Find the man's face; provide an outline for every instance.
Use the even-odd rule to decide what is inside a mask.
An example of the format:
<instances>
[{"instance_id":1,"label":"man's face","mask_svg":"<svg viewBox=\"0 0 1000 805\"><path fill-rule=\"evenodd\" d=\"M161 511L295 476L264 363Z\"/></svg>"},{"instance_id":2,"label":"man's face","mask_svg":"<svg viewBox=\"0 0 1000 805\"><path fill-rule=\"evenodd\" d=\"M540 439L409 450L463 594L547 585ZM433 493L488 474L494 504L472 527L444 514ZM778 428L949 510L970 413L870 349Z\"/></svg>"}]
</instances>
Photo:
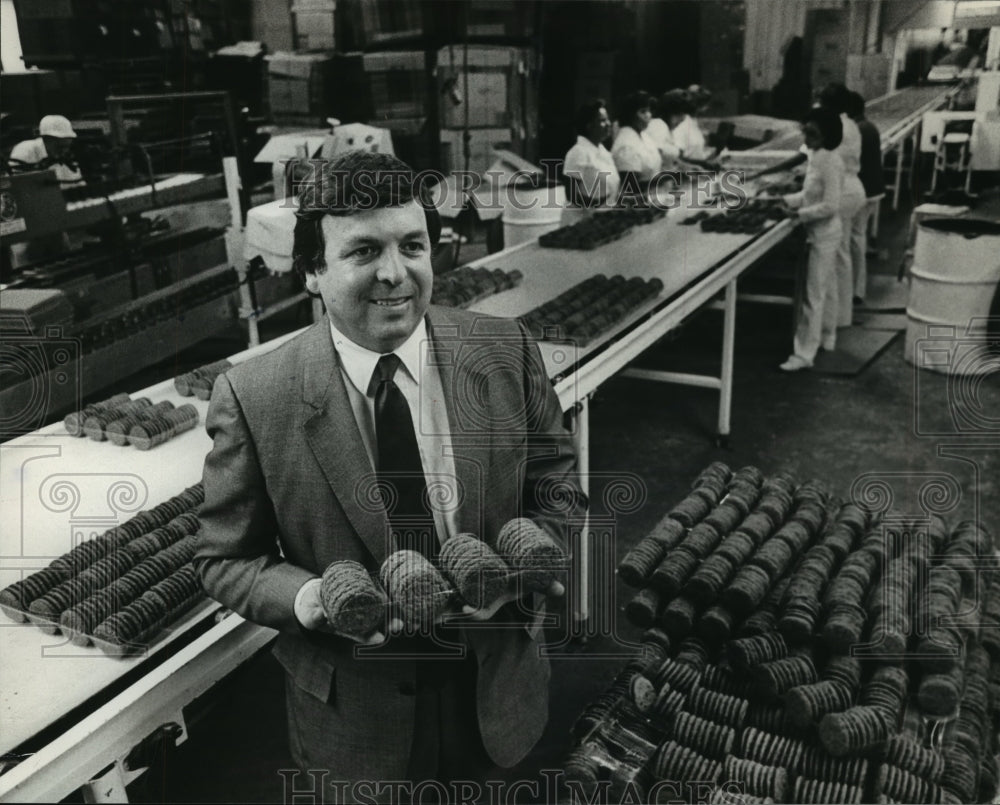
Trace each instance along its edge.
<instances>
[{"instance_id":1,"label":"man's face","mask_svg":"<svg viewBox=\"0 0 1000 805\"><path fill-rule=\"evenodd\" d=\"M307 288L322 297L332 322L339 331L359 345L378 353L388 353L400 346L416 328L429 304L433 280L431 249L424 210L415 200L403 206L374 209L347 216L325 216L321 221L324 236L326 269L322 273L305 275Z\"/></svg>"}]
</instances>

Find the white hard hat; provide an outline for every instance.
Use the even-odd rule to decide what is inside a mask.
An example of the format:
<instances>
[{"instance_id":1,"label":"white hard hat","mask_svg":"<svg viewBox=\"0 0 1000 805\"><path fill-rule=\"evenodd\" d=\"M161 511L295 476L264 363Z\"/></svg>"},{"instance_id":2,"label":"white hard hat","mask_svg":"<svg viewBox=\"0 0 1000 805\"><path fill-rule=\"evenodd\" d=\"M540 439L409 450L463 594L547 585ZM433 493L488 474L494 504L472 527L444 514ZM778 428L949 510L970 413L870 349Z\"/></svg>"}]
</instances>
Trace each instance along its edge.
<instances>
[{"instance_id":1,"label":"white hard hat","mask_svg":"<svg viewBox=\"0 0 1000 805\"><path fill-rule=\"evenodd\" d=\"M43 136L50 136L60 138L76 138L77 136L70 122L66 117L59 115L46 115L41 120L39 124L39 134Z\"/></svg>"}]
</instances>

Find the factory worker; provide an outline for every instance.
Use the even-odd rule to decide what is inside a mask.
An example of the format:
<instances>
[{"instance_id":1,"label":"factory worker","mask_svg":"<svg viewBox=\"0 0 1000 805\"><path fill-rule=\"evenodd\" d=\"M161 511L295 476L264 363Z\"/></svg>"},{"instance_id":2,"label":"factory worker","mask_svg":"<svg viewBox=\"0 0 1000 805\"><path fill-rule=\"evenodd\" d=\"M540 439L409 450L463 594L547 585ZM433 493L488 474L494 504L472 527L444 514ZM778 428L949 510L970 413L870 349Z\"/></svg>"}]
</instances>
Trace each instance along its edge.
<instances>
[{"instance_id":1,"label":"factory worker","mask_svg":"<svg viewBox=\"0 0 1000 805\"><path fill-rule=\"evenodd\" d=\"M618 115L619 131L611 150L614 162L623 182L629 174L637 179L645 187L660 172L662 160L659 150L646 131L652 117L651 96L643 91L636 91L626 96L621 102Z\"/></svg>"},{"instance_id":2,"label":"factory worker","mask_svg":"<svg viewBox=\"0 0 1000 805\"><path fill-rule=\"evenodd\" d=\"M613 206L616 202L620 185L620 180L614 160L604 144L611 134L611 122L604 100L596 100L581 106L576 115L577 140L567 153L564 161L563 174L567 180L570 203L563 212L562 225L569 225L583 219L586 209L603 206Z\"/></svg>"},{"instance_id":3,"label":"factory worker","mask_svg":"<svg viewBox=\"0 0 1000 805\"><path fill-rule=\"evenodd\" d=\"M679 167L678 162L681 156L681 150L674 141L672 131L683 119L686 114L683 97L675 90L663 94L658 101L656 107L656 115L651 119L647 128L647 135L656 145L661 155L661 166L663 170L675 170Z\"/></svg>"},{"instance_id":4,"label":"factory worker","mask_svg":"<svg viewBox=\"0 0 1000 805\"><path fill-rule=\"evenodd\" d=\"M693 85L686 90L679 90L687 100L688 104L684 117L673 130L673 139L684 155L691 161L706 161L715 156L715 150L707 146L705 138L696 117L699 111L707 107L708 101L711 97L711 93L697 85Z\"/></svg>"},{"instance_id":5,"label":"factory worker","mask_svg":"<svg viewBox=\"0 0 1000 805\"><path fill-rule=\"evenodd\" d=\"M864 188L866 200L864 229L859 233L852 230L851 255L854 274L854 303L859 304L864 303L867 287L867 268L866 264L867 236L870 221L877 210L879 200L885 196L885 185L882 161L881 136L877 127L865 117L865 102L862 96L854 91L848 94L848 115L857 124L861 137L861 157L859 177Z\"/></svg>"},{"instance_id":6,"label":"factory worker","mask_svg":"<svg viewBox=\"0 0 1000 805\"><path fill-rule=\"evenodd\" d=\"M678 134L694 107L687 92L683 90L671 90L662 95L657 105L657 117L652 118L647 131L661 152L664 170L678 170L692 165L713 170L718 167L696 155L701 153L705 150L696 146L693 154L688 151L690 138L683 132Z\"/></svg>"},{"instance_id":7,"label":"factory worker","mask_svg":"<svg viewBox=\"0 0 1000 805\"><path fill-rule=\"evenodd\" d=\"M10 152L10 162L16 170L42 170L54 166L55 175L61 186L65 187L82 184L83 178L72 157L72 148L77 136L69 120L62 115L46 115L41 120L38 127L39 137L16 144Z\"/></svg>"},{"instance_id":8,"label":"factory worker","mask_svg":"<svg viewBox=\"0 0 1000 805\"><path fill-rule=\"evenodd\" d=\"M844 165L845 176L841 204L841 219L842 223L841 242L838 252L837 263L838 327L850 326L852 322L852 307L856 270L866 270L855 266L852 257L852 241L861 243L861 260L864 260L864 242L868 216L865 190L859 176L862 146L861 135L857 125L847 114L849 92L844 85L833 83L822 89L819 98L820 106L838 114L841 120L843 134L841 144L836 150Z\"/></svg>"},{"instance_id":9,"label":"factory worker","mask_svg":"<svg viewBox=\"0 0 1000 805\"><path fill-rule=\"evenodd\" d=\"M784 371L793 372L811 367L820 346L831 351L836 347L837 301L837 254L841 240L841 200L844 177L843 163L836 151L842 137L842 126L838 114L825 108L813 108L805 117L802 126L807 152L807 167L802 192L784 196L785 201L806 228L809 250L804 293L798 311L793 353L779 368Z\"/></svg>"}]
</instances>

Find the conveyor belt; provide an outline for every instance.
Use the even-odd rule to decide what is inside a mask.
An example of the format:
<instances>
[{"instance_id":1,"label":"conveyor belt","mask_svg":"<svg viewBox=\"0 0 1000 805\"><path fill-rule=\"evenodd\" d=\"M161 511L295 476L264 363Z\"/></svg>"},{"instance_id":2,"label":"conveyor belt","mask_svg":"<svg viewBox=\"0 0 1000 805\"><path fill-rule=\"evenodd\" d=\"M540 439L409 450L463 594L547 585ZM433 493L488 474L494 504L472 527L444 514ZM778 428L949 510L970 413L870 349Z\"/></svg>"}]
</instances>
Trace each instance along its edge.
<instances>
[{"instance_id":1,"label":"conveyor belt","mask_svg":"<svg viewBox=\"0 0 1000 805\"><path fill-rule=\"evenodd\" d=\"M954 86L932 85L934 86L918 86L902 89L873 100L866 104L866 116L879 130L882 136L884 152L890 149L901 136L905 136L909 127L918 123L924 113L942 107L957 90ZM797 150L803 143L801 133L797 128L784 133L769 141L758 146L753 150Z\"/></svg>"}]
</instances>

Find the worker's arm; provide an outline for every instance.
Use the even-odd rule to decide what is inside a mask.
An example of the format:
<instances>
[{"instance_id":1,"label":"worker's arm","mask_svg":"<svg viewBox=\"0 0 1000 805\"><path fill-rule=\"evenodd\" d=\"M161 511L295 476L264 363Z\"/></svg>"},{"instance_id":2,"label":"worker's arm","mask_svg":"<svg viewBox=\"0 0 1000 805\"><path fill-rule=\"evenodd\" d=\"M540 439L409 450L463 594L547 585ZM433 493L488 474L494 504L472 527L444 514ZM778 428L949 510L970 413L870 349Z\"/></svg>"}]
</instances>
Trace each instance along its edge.
<instances>
[{"instance_id":1,"label":"worker's arm","mask_svg":"<svg viewBox=\"0 0 1000 805\"><path fill-rule=\"evenodd\" d=\"M798 153L793 156L774 165L757 172L747 177L747 181L771 174L790 170L806 162L808 158L806 154L802 153Z\"/></svg>"}]
</instances>

